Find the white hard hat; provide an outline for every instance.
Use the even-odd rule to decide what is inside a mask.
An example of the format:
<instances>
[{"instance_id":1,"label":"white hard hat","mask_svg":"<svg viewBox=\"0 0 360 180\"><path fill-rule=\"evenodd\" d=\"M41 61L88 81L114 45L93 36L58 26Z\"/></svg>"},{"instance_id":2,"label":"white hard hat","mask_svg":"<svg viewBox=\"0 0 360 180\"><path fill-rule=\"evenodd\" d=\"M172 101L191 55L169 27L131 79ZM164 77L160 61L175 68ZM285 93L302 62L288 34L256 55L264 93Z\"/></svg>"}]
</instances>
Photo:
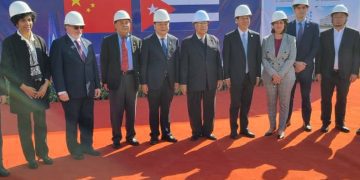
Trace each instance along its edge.
<instances>
[{"instance_id":1,"label":"white hard hat","mask_svg":"<svg viewBox=\"0 0 360 180\"><path fill-rule=\"evenodd\" d=\"M210 21L210 19L206 11L202 10L198 10L195 14L193 19L193 23L198 22Z\"/></svg>"},{"instance_id":2,"label":"white hard hat","mask_svg":"<svg viewBox=\"0 0 360 180\"><path fill-rule=\"evenodd\" d=\"M117 11L114 15L114 22L118 20L121 20L126 19L131 20L131 19L128 13L124 10L121 10Z\"/></svg>"},{"instance_id":3,"label":"white hard hat","mask_svg":"<svg viewBox=\"0 0 360 180\"><path fill-rule=\"evenodd\" d=\"M79 12L75 11L71 11L67 13L65 17L64 24L67 25L84 26L85 24L82 16Z\"/></svg>"},{"instance_id":4,"label":"white hard hat","mask_svg":"<svg viewBox=\"0 0 360 180\"><path fill-rule=\"evenodd\" d=\"M12 17L16 15L32 12L33 12L29 6L28 5L28 4L22 1L14 1L14 2L10 4L9 9L9 13L10 17Z\"/></svg>"},{"instance_id":5,"label":"white hard hat","mask_svg":"<svg viewBox=\"0 0 360 180\"><path fill-rule=\"evenodd\" d=\"M235 18L241 16L248 16L252 15L252 13L250 9L247 5L239 5L235 10L235 14L234 16Z\"/></svg>"},{"instance_id":6,"label":"white hard hat","mask_svg":"<svg viewBox=\"0 0 360 180\"><path fill-rule=\"evenodd\" d=\"M272 23L280 20L288 20L287 16L284 11L275 11L272 15L272 21L271 21Z\"/></svg>"},{"instance_id":7,"label":"white hard hat","mask_svg":"<svg viewBox=\"0 0 360 180\"><path fill-rule=\"evenodd\" d=\"M335 13L344 13L348 15L349 14L348 11L347 7L343 4L339 4L335 6L332 10L331 15Z\"/></svg>"},{"instance_id":8,"label":"white hard hat","mask_svg":"<svg viewBox=\"0 0 360 180\"><path fill-rule=\"evenodd\" d=\"M308 0L293 0L292 6L293 4L293 6L298 5L304 5L309 6L309 4Z\"/></svg>"},{"instance_id":9,"label":"white hard hat","mask_svg":"<svg viewBox=\"0 0 360 180\"><path fill-rule=\"evenodd\" d=\"M159 9L155 11L153 18L153 22L166 22L170 21L170 17L168 13L165 9Z\"/></svg>"}]
</instances>

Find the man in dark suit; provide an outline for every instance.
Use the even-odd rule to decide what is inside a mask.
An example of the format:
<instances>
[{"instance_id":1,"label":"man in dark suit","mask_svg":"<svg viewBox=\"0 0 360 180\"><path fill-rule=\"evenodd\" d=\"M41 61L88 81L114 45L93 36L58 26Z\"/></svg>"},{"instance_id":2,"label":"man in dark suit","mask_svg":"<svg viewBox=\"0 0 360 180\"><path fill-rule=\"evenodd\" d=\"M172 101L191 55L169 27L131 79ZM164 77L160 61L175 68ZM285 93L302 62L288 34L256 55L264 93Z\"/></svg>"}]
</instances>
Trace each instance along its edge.
<instances>
[{"instance_id":1,"label":"man in dark suit","mask_svg":"<svg viewBox=\"0 0 360 180\"><path fill-rule=\"evenodd\" d=\"M296 82L299 82L301 90L302 103L302 107L303 129L309 133L312 129L310 123L311 114L312 110L311 105L311 101L310 97L312 80L314 68L314 59L318 49L319 43L319 25L315 23L311 22L306 19L306 15L308 11L309 5L308 0L293 0L293 7L296 19L290 22L287 29L287 33L297 38L297 55L295 64L294 64L297 80ZM293 109L294 93L295 95L296 85L298 83L295 83L292 90L290 100L289 113L287 121L288 127L291 123L290 121Z\"/></svg>"},{"instance_id":2,"label":"man in dark suit","mask_svg":"<svg viewBox=\"0 0 360 180\"><path fill-rule=\"evenodd\" d=\"M181 45L180 76L180 87L183 93L187 95L188 110L192 132L191 140L195 141L199 139L199 137L203 136L211 140L216 140L216 137L212 134L214 125L215 103L215 98L216 90L222 87L223 74L222 63L218 39L213 35L207 34L208 26L210 19L207 13L202 10L200 10L195 13L193 21L195 32L194 34L185 38Z\"/></svg>"},{"instance_id":3,"label":"man in dark suit","mask_svg":"<svg viewBox=\"0 0 360 180\"><path fill-rule=\"evenodd\" d=\"M114 25L117 32L109 36L105 37L102 43L100 56L101 62L101 66L102 80L104 88L109 91L110 109L110 114L112 129L112 135L113 147L116 149L120 148L120 142L122 137L121 128L124 111L126 111L126 142L131 145L136 146L140 144L135 137L135 131L134 127L136 106L137 93L139 84L138 82L139 74L140 52L141 40L135 36L130 34L131 24L131 19L128 13L123 10L118 10L114 16Z\"/></svg>"},{"instance_id":4,"label":"man in dark suit","mask_svg":"<svg viewBox=\"0 0 360 180\"><path fill-rule=\"evenodd\" d=\"M1 110L0 113L0 176L5 177L10 175L9 171L4 167L3 162L3 139L2 135L1 120ZM0 78L0 104L5 104L6 102L6 95L7 93L5 84L5 80L1 75Z\"/></svg>"},{"instance_id":5,"label":"man in dark suit","mask_svg":"<svg viewBox=\"0 0 360 180\"><path fill-rule=\"evenodd\" d=\"M347 133L351 131L344 125L348 90L349 92L350 83L351 83L357 80L359 72L360 56L359 58L360 40L359 32L346 26L347 19L349 14L347 8L341 4L334 7L331 14L333 28L325 31L320 34L320 46L318 55L316 57L316 79L321 82L321 118L323 124L321 128L322 133L328 132L328 127L331 122L332 102L332 97L335 86L337 91L335 110L335 119L336 127L339 131Z\"/></svg>"},{"instance_id":6,"label":"man in dark suit","mask_svg":"<svg viewBox=\"0 0 360 180\"><path fill-rule=\"evenodd\" d=\"M261 75L261 70L262 52L259 34L249 29L251 12L247 5L239 5L235 11L235 20L238 26L234 31L232 31L225 35L224 40L223 47L224 77L226 84L230 89L231 100L230 109L230 125L231 129L230 138L234 139L238 139L239 135L237 131L238 127L237 120L239 116L240 120L240 134L253 139L255 136L248 128L248 114L250 109L254 86L258 85ZM240 111L240 117L239 114L239 109Z\"/></svg>"},{"instance_id":7,"label":"man in dark suit","mask_svg":"<svg viewBox=\"0 0 360 180\"><path fill-rule=\"evenodd\" d=\"M100 96L100 83L95 54L91 42L81 36L84 26L84 22L81 14L75 11L72 11L66 14L64 23L67 34L55 40L52 44L50 52L52 74L54 85L65 112L66 126L66 140L68 149L73 158L77 160L80 160L84 158L83 153L95 156L100 156L99 152L93 149L94 108L94 97L97 98ZM77 140L77 126L79 126L80 132L80 145Z\"/></svg>"},{"instance_id":8,"label":"man in dark suit","mask_svg":"<svg viewBox=\"0 0 360 180\"><path fill-rule=\"evenodd\" d=\"M154 18L153 18L155 33L147 37L143 41L143 45L141 49L141 83L143 92L148 95L149 109L150 107L149 120L151 132L150 144L153 145L158 143L159 129L159 121L161 128L162 140L170 142L177 142L177 139L172 134L170 128L170 123L169 114L171 102L173 98L174 91L177 91L179 86L178 81L179 55L179 42L177 38L169 33L169 28L170 18L167 11L163 9L158 9L154 14ZM160 112L160 118L158 117Z\"/></svg>"}]
</instances>

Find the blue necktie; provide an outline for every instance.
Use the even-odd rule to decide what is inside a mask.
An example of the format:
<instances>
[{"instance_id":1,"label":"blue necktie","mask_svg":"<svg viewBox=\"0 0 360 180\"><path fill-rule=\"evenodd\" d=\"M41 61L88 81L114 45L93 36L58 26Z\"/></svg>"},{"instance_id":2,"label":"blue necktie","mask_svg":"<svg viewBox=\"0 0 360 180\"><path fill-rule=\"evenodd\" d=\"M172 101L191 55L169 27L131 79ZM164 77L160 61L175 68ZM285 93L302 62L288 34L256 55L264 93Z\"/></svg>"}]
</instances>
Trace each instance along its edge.
<instances>
[{"instance_id":1,"label":"blue necktie","mask_svg":"<svg viewBox=\"0 0 360 180\"><path fill-rule=\"evenodd\" d=\"M248 67L247 52L247 47L248 49L247 44L248 44L247 40L246 33L243 33L241 36L242 46L243 44L245 55L246 69L246 71L244 72L248 73Z\"/></svg>"},{"instance_id":2,"label":"blue necktie","mask_svg":"<svg viewBox=\"0 0 360 180\"><path fill-rule=\"evenodd\" d=\"M161 38L161 43L162 49L165 55L166 57L167 55L167 47L165 43L165 38Z\"/></svg>"},{"instance_id":3,"label":"blue necktie","mask_svg":"<svg viewBox=\"0 0 360 180\"><path fill-rule=\"evenodd\" d=\"M297 42L297 46L299 44L302 38L304 29L303 28L303 24L302 23L298 23L299 28L297 34L297 39L296 37Z\"/></svg>"}]
</instances>

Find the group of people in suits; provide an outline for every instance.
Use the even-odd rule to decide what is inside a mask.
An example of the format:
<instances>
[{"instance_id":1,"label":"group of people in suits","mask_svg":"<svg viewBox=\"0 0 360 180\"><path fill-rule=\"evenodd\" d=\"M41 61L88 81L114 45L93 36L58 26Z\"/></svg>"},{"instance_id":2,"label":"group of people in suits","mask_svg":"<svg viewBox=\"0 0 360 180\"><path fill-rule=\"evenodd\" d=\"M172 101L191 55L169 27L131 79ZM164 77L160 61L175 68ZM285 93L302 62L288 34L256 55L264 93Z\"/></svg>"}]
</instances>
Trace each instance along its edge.
<instances>
[{"instance_id":1,"label":"group of people in suits","mask_svg":"<svg viewBox=\"0 0 360 180\"><path fill-rule=\"evenodd\" d=\"M251 105L254 87L260 84L262 78L266 90L268 103L269 129L264 136L270 136L277 132L278 139L284 139L286 127L290 125L294 94L298 81L300 85L302 100L302 114L305 131L311 131L311 104L310 97L313 72L315 70L316 80L321 82L321 106L322 132L327 132L330 124L332 104L331 99L335 86L337 90L335 117L336 128L343 132L350 132L345 123L346 99L350 86L358 77L360 62L360 36L358 31L345 27L349 13L344 5L336 5L331 13L333 28L320 33L318 24L309 21L305 18L309 7L308 0L293 0L293 8L297 19L289 23L287 16L283 11L274 11L271 22L272 32L261 41L259 33L249 29L252 12L247 5L239 5L235 10L234 16L237 28L225 35L221 52L218 38L208 33L209 17L206 11L200 10L195 13L193 21L195 32L180 43L179 39L169 33L170 17L166 10L160 8L154 12L154 33L142 40L131 34L132 19L126 11L120 10L115 13L113 21L116 32L103 39L100 52L101 79L92 43L82 36L85 23L81 14L73 10L66 14L64 22L66 34L52 42L49 56L43 39L31 31L37 15L25 2L15 1L9 6L10 18L18 31L4 40L0 66L1 104L6 101L6 93L10 96L10 112L17 114L18 128L21 144L29 168L35 169L39 166L36 157L45 164L52 164L53 160L48 156L47 135L45 110L49 108L49 84L52 80L65 113L66 127L66 140L68 151L75 160L84 159L84 154L95 156L101 155L93 147L94 111L94 99L100 96L101 85L109 91L110 113L113 148L120 149L122 136L121 127L125 112L126 142L134 146L139 145L135 130L136 101L139 88L146 94L149 105L150 145L156 145L160 140L175 143L178 139L171 133L169 112L174 93L179 90L187 96L188 111L192 133L191 140L195 141L202 137L215 141L217 136L213 135L216 91L224 85L230 88L230 138L237 139L243 136L251 138L255 137L248 127L249 122L248 115ZM10 175L2 163L2 138L0 138L0 176ZM34 122L35 148L32 139L31 116ZM276 119L278 100L280 107L278 129ZM6 90L5 77L9 83L10 91ZM80 130L80 142L76 139Z\"/></svg>"}]
</instances>

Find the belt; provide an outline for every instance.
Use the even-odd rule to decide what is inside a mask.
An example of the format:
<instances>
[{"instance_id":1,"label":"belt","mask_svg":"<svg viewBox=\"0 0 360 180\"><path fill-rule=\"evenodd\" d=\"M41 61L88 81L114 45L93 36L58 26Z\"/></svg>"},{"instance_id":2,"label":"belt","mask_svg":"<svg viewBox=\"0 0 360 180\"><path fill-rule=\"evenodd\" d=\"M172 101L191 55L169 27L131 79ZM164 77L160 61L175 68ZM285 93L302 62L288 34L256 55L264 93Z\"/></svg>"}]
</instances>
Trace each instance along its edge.
<instances>
[{"instance_id":1,"label":"belt","mask_svg":"<svg viewBox=\"0 0 360 180\"><path fill-rule=\"evenodd\" d=\"M121 71L121 74L124 75L130 75L135 74L135 71L134 70L131 70L127 71Z\"/></svg>"}]
</instances>

